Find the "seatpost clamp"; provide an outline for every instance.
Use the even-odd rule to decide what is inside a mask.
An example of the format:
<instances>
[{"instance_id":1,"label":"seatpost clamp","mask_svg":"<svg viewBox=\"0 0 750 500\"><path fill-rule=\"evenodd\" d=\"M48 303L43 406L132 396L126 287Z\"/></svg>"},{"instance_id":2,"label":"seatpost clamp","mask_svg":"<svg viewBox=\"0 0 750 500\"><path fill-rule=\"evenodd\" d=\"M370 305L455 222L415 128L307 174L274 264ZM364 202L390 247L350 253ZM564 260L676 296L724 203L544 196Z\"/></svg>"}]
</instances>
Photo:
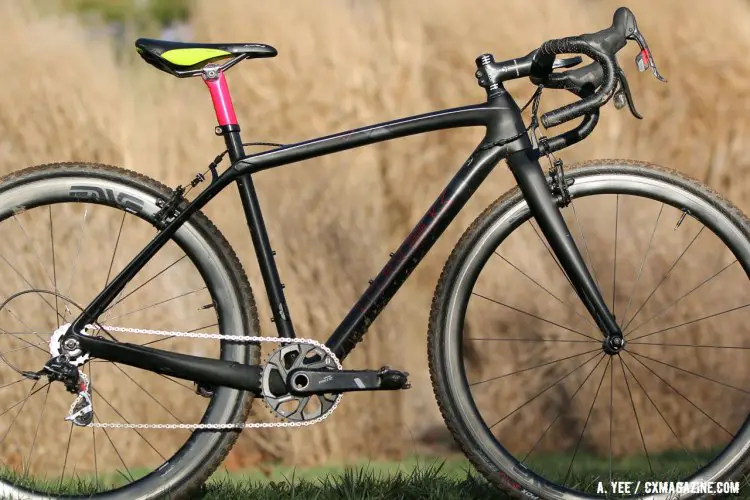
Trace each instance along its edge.
<instances>
[{"instance_id":1,"label":"seatpost clamp","mask_svg":"<svg viewBox=\"0 0 750 500\"><path fill-rule=\"evenodd\" d=\"M215 64L208 64L202 68L203 79L207 81L214 80L218 79L220 67Z\"/></svg>"}]
</instances>

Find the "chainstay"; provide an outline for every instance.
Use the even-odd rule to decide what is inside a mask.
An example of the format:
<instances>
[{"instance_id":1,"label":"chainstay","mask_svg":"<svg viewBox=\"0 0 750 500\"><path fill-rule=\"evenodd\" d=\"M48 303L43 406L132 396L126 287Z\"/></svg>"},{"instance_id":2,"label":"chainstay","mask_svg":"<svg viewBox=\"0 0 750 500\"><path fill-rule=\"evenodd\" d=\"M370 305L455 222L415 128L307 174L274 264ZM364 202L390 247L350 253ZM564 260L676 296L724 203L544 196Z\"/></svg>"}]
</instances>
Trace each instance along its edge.
<instances>
[{"instance_id":1,"label":"chainstay","mask_svg":"<svg viewBox=\"0 0 750 500\"><path fill-rule=\"evenodd\" d=\"M244 422L220 424L186 424L182 423L174 424L116 423L92 422L86 427L101 428L163 429L225 430L238 430L242 429L304 427L316 424L328 418L336 409L344 394L339 394L330 410L322 416L306 421L268 422ZM249 336L242 336L204 333L200 332L181 332L98 325L89 325L90 328L100 328L106 331L168 337L179 337L252 343L257 342L293 344L294 343L312 345L324 351L334 362L338 370L342 370L343 368L338 358L328 347L315 340L299 338L291 339L284 339L277 337Z\"/></svg>"}]
</instances>

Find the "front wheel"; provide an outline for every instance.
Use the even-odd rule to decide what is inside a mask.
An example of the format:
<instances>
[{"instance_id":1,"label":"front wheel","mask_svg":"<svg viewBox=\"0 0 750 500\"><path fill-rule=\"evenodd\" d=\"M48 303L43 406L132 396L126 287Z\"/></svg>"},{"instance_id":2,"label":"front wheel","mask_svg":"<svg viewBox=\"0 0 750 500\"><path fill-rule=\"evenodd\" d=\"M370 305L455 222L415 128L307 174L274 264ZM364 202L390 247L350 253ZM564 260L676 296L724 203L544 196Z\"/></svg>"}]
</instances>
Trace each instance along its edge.
<instances>
[{"instance_id":1,"label":"front wheel","mask_svg":"<svg viewBox=\"0 0 750 500\"><path fill-rule=\"evenodd\" d=\"M565 172L575 181L569 190L573 201L561 211L592 274L624 334L625 348L609 355L602 346L603 337L581 303L538 228L518 188L507 193L486 210L465 233L446 264L433 300L429 330L429 361L434 390L446 424L467 456L486 478L520 497L580 499L605 498L691 498L702 495L692 490L677 490L685 481L695 482L710 493L736 493L737 484L725 482L743 472L750 443L748 370L750 350L750 221L734 206L703 185L676 172L649 164L614 160L590 162Z\"/></svg>"}]
</instances>

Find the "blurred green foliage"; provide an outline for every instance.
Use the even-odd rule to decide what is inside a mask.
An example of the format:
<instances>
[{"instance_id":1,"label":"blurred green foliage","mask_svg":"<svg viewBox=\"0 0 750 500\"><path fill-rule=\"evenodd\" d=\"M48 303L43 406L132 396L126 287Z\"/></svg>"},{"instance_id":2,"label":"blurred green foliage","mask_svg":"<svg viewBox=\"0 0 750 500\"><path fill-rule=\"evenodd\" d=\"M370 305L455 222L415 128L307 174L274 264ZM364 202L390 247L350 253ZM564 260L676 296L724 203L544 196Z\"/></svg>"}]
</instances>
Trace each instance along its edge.
<instances>
[{"instance_id":1,"label":"blurred green foliage","mask_svg":"<svg viewBox=\"0 0 750 500\"><path fill-rule=\"evenodd\" d=\"M67 7L81 14L98 16L104 21L108 23L133 24L138 26L155 25L162 27L167 26L175 22L184 21L189 17L192 0L65 0Z\"/></svg>"}]
</instances>

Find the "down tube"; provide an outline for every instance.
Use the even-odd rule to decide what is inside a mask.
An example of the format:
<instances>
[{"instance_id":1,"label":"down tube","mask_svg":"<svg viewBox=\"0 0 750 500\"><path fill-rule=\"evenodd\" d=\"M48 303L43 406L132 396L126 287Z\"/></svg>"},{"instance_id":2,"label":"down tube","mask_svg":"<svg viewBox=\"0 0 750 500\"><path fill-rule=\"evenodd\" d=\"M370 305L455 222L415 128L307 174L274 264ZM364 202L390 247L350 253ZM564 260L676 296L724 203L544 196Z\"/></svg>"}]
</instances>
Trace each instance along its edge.
<instances>
[{"instance_id":1,"label":"down tube","mask_svg":"<svg viewBox=\"0 0 750 500\"><path fill-rule=\"evenodd\" d=\"M331 335L326 344L341 360L348 354L361 339L369 326L399 289L404 282L498 162L508 154L505 148L494 148L487 150L477 150L471 155L416 226L409 234L341 323Z\"/></svg>"}]
</instances>

